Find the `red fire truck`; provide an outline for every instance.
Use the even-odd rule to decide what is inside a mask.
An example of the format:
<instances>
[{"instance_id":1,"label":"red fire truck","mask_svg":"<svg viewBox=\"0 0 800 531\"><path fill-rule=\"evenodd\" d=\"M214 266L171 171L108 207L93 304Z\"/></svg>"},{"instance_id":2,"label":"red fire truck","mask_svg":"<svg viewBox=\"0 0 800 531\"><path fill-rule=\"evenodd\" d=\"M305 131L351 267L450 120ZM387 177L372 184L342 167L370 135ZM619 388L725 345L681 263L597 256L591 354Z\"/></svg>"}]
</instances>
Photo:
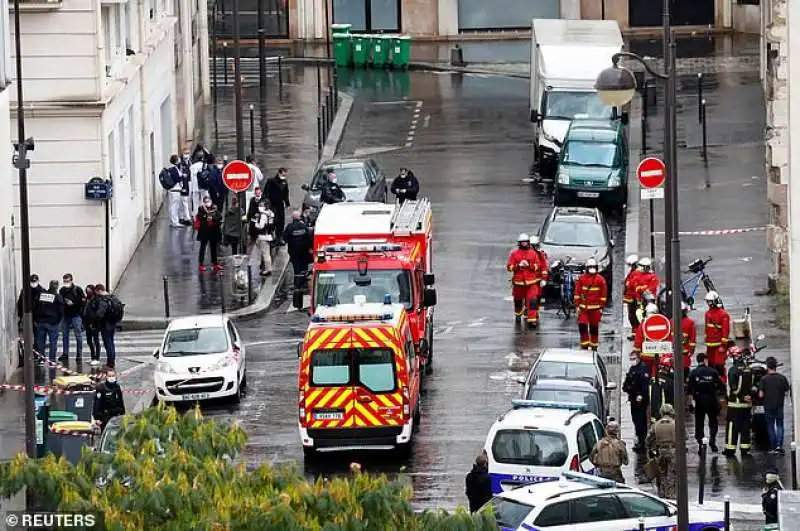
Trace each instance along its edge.
<instances>
[{"instance_id":1,"label":"red fire truck","mask_svg":"<svg viewBox=\"0 0 800 531\"><path fill-rule=\"evenodd\" d=\"M353 303L356 296L364 296L368 303L399 303L404 305L408 314L413 338L427 373L432 370L433 348L433 316L437 298L432 267L432 214L430 202L426 197L399 205L359 202L346 202L324 206L317 219L314 231L314 261L311 284L311 313L319 307Z\"/></svg>"}]
</instances>

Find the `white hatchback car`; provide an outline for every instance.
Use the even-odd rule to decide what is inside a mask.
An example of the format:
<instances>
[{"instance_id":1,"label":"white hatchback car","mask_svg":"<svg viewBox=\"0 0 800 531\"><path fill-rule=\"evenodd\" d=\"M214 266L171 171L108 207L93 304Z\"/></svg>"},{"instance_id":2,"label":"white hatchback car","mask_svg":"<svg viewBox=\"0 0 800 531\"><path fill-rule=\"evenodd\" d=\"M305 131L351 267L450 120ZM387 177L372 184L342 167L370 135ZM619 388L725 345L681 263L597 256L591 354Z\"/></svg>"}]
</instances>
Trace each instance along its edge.
<instances>
[{"instance_id":1,"label":"white hatchback car","mask_svg":"<svg viewBox=\"0 0 800 531\"><path fill-rule=\"evenodd\" d=\"M595 467L588 458L596 442L604 436L604 428L597 416L591 413L585 403L575 404L528 400L512 400L513 409L501 416L490 429L484 447L488 456L488 468L493 494L514 489L522 485L558 480L562 472L570 470L578 472L594 473Z\"/></svg>"},{"instance_id":2,"label":"white hatchback car","mask_svg":"<svg viewBox=\"0 0 800 531\"><path fill-rule=\"evenodd\" d=\"M230 319L223 315L200 315L175 319L168 325L161 347L154 352L157 362L154 376L156 399L160 401L195 401L226 397L232 397L238 402L246 385L246 367L245 348L236 328Z\"/></svg>"},{"instance_id":3,"label":"white hatchback car","mask_svg":"<svg viewBox=\"0 0 800 531\"><path fill-rule=\"evenodd\" d=\"M634 531L640 529L640 518L647 530L668 530L677 529L677 508L669 502L630 486L595 476L566 471L558 481L527 486L497 495L480 511L492 510L500 531L570 531L578 529L582 531ZM695 504L689 503L689 528L693 531L722 531L724 527L724 515L722 511L712 511Z\"/></svg>"}]
</instances>

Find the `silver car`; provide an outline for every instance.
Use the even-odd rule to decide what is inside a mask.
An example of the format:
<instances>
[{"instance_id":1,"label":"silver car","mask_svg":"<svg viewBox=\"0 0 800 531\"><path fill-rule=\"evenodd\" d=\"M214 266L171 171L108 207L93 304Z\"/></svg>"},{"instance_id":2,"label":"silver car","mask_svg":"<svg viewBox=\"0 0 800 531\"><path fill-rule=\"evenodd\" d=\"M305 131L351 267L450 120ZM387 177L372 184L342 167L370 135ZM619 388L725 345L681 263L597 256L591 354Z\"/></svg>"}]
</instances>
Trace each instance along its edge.
<instances>
[{"instance_id":1,"label":"silver car","mask_svg":"<svg viewBox=\"0 0 800 531\"><path fill-rule=\"evenodd\" d=\"M326 182L328 173L333 170L337 177L337 183L342 189L348 202L386 202L388 194L388 188L385 174L373 159L335 159L320 163L310 183L302 184L301 188L307 192L303 200L303 209L310 208L317 211L320 207L320 200L322 185Z\"/></svg>"}]
</instances>

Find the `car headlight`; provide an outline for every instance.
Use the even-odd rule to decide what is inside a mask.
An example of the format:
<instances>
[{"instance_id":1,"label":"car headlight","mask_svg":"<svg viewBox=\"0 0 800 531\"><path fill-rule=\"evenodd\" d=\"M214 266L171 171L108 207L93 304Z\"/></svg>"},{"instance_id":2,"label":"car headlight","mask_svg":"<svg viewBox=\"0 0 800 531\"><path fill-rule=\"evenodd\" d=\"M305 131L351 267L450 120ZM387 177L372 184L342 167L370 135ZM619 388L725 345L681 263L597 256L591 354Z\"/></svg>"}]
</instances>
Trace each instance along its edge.
<instances>
[{"instance_id":1,"label":"car headlight","mask_svg":"<svg viewBox=\"0 0 800 531\"><path fill-rule=\"evenodd\" d=\"M609 178L608 183L607 182L608 187L615 187L620 186L621 182L621 180L619 174L614 174Z\"/></svg>"},{"instance_id":2,"label":"car headlight","mask_svg":"<svg viewBox=\"0 0 800 531\"><path fill-rule=\"evenodd\" d=\"M560 172L559 171L557 180L559 184L561 184L568 185L570 181L569 173L565 172Z\"/></svg>"},{"instance_id":3,"label":"car headlight","mask_svg":"<svg viewBox=\"0 0 800 531\"><path fill-rule=\"evenodd\" d=\"M166 373L176 373L175 369L172 366L169 362L162 361L158 363L156 370L157 372Z\"/></svg>"},{"instance_id":4,"label":"car headlight","mask_svg":"<svg viewBox=\"0 0 800 531\"><path fill-rule=\"evenodd\" d=\"M219 370L233 365L236 363L236 359L230 356L226 356L211 367L211 370Z\"/></svg>"}]
</instances>

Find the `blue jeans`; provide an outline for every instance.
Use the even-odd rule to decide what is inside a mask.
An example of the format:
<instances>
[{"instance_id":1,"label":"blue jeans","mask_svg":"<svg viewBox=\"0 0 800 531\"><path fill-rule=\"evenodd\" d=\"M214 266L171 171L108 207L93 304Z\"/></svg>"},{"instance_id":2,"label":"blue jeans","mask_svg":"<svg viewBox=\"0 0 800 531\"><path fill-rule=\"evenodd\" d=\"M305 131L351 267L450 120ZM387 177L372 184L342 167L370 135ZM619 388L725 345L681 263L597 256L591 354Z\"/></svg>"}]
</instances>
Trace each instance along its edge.
<instances>
[{"instance_id":1,"label":"blue jeans","mask_svg":"<svg viewBox=\"0 0 800 531\"><path fill-rule=\"evenodd\" d=\"M115 349L115 339L116 325L112 323L102 323L100 331L103 344L106 351L107 365L112 368L115 366L115 358L116 354Z\"/></svg>"},{"instance_id":2,"label":"blue jeans","mask_svg":"<svg viewBox=\"0 0 800 531\"><path fill-rule=\"evenodd\" d=\"M69 348L70 330L74 331L76 342L76 359L81 358L83 346L82 327L82 319L81 316L65 317L63 323L63 356L69 356Z\"/></svg>"},{"instance_id":3,"label":"blue jeans","mask_svg":"<svg viewBox=\"0 0 800 531\"><path fill-rule=\"evenodd\" d=\"M58 336L61 328L61 323L55 324L39 323L36 330L35 347L36 351L43 355L46 346L46 342L49 342L49 359L52 361L56 361Z\"/></svg>"},{"instance_id":4,"label":"blue jeans","mask_svg":"<svg viewBox=\"0 0 800 531\"><path fill-rule=\"evenodd\" d=\"M771 450L783 446L784 436L784 429L783 408L765 408L765 414Z\"/></svg>"}]
</instances>

